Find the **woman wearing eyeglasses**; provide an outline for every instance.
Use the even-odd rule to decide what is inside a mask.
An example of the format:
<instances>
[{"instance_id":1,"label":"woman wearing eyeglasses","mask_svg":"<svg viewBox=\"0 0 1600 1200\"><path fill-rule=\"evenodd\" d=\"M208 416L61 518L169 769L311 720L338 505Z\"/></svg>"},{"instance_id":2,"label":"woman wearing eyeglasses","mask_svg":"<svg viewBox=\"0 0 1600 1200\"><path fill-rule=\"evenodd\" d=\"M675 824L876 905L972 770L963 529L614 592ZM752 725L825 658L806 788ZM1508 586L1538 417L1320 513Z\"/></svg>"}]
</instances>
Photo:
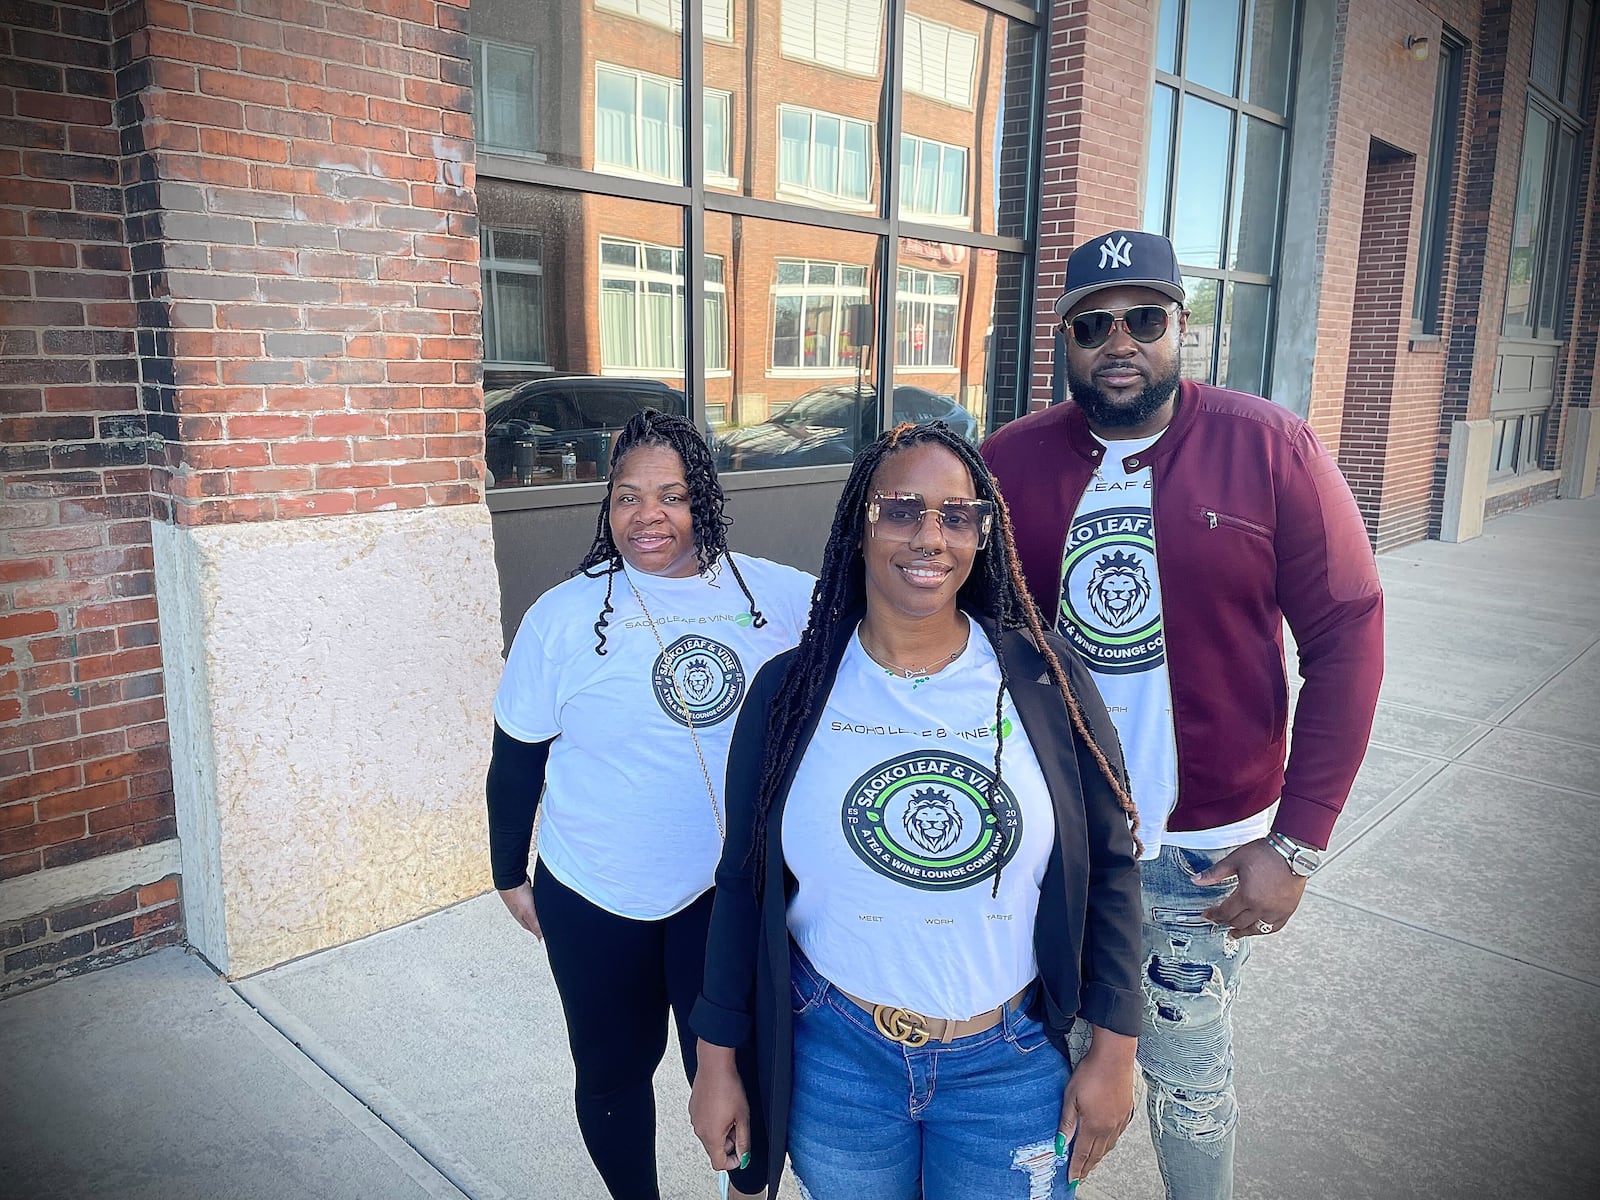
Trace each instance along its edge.
<instances>
[{"instance_id":1,"label":"woman wearing eyeglasses","mask_svg":"<svg viewBox=\"0 0 1600 1200\"><path fill-rule=\"evenodd\" d=\"M667 1047L669 1009L675 1015L683 1064L691 1081L696 1067L687 1015L701 984L713 871L721 849L724 822L718 792L735 717L757 668L798 640L813 579L799 570L728 550L722 492L711 453L691 421L648 409L629 420L616 439L593 545L573 576L538 598L518 628L494 704L495 729L487 792L492 873L501 899L517 922L544 943L565 1016L574 1069L578 1128L608 1192L617 1200L658 1200L654 1075ZM733 1172L732 1194L754 1193L766 1175L759 1162ZM543 798L537 868L528 875L531 834Z\"/></svg>"},{"instance_id":2,"label":"woman wearing eyeglasses","mask_svg":"<svg viewBox=\"0 0 1600 1200\"><path fill-rule=\"evenodd\" d=\"M1091 681L1064 645L1045 632L1019 578L1006 511L978 454L942 423L897 428L859 455L840 501L801 645L764 667L736 728L728 766L729 833L719 868L703 993L693 1012L700 1066L690 1106L694 1128L718 1168L764 1142L773 1192L786 1154L812 1200L1065 1196L1117 1139L1133 1109L1134 1037L1139 1027L1139 881L1133 823L1115 734ZM1067 1033L1079 1014L1093 1027L1092 1044L1075 1070L1067 1058ZM756 1049L754 1074L735 1069L736 1049Z\"/></svg>"}]
</instances>

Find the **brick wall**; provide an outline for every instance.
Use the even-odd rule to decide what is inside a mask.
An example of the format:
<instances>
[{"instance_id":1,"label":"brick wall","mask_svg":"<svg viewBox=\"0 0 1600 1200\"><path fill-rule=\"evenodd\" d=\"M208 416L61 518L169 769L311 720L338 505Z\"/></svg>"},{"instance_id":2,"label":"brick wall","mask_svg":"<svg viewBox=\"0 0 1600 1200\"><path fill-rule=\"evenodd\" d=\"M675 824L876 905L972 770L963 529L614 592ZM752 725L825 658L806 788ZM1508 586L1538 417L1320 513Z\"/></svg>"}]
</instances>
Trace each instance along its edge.
<instances>
[{"instance_id":1,"label":"brick wall","mask_svg":"<svg viewBox=\"0 0 1600 1200\"><path fill-rule=\"evenodd\" d=\"M0 880L13 879L174 838L173 799L152 571L147 423L139 402L129 255L125 244L123 160L112 108L116 88L111 21L104 3L11 4L0 35L0 315L0 477ZM91 958L147 936L115 923L91 937L16 950L36 938L5 928L4 977L64 958ZM176 930L176 905L165 910L165 928ZM66 929L51 917L41 938Z\"/></svg>"},{"instance_id":2,"label":"brick wall","mask_svg":"<svg viewBox=\"0 0 1600 1200\"><path fill-rule=\"evenodd\" d=\"M161 418L173 521L187 525L281 519L478 502L483 468L476 214L464 0L370 0L354 5L241 0L235 12L203 4L149 0L145 25L125 31L124 114L145 133L137 174L145 186L129 190L141 343L156 368L145 384L144 406Z\"/></svg>"},{"instance_id":3,"label":"brick wall","mask_svg":"<svg viewBox=\"0 0 1600 1200\"><path fill-rule=\"evenodd\" d=\"M132 887L93 899L57 907L0 927L0 951L4 956L4 971L0 975L0 996L29 988L86 967L104 965L182 941L178 875L173 874L146 885Z\"/></svg>"}]
</instances>

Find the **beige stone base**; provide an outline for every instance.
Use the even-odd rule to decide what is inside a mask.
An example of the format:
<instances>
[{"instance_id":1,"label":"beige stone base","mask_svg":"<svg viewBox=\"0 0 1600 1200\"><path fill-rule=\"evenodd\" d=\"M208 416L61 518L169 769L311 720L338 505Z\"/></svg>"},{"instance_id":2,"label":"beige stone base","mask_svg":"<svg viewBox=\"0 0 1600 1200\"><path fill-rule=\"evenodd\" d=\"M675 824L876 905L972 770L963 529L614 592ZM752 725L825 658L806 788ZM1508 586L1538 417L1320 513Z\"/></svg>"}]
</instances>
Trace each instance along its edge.
<instances>
[{"instance_id":1,"label":"beige stone base","mask_svg":"<svg viewBox=\"0 0 1600 1200\"><path fill-rule=\"evenodd\" d=\"M389 927L484 890L489 880L482 796L501 646L497 581L487 509L474 505L377 514L197 528L155 527L156 569L189 941L220 969L236 977Z\"/></svg>"}]
</instances>

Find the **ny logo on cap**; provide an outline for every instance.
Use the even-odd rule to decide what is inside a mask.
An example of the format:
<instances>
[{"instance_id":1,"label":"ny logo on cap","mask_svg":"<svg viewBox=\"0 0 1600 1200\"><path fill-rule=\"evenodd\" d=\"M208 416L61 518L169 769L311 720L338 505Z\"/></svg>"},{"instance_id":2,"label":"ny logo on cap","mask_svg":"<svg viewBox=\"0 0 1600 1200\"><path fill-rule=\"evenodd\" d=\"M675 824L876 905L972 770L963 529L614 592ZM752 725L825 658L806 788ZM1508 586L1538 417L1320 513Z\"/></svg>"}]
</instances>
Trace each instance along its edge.
<instances>
[{"instance_id":1,"label":"ny logo on cap","mask_svg":"<svg viewBox=\"0 0 1600 1200\"><path fill-rule=\"evenodd\" d=\"M1131 267L1131 242L1125 235L1120 237L1114 242L1108 237L1100 246L1100 256L1098 268L1104 270L1108 268Z\"/></svg>"}]
</instances>

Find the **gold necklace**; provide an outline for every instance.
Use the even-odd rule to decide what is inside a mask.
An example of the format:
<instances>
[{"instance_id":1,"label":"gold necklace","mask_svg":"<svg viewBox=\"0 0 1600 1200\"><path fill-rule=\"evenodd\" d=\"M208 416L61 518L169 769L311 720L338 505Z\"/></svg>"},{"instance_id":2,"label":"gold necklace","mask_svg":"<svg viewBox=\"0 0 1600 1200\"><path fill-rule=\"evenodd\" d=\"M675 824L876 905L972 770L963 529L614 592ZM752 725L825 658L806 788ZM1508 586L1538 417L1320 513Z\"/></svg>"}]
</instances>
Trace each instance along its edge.
<instances>
[{"instance_id":1,"label":"gold necklace","mask_svg":"<svg viewBox=\"0 0 1600 1200\"><path fill-rule=\"evenodd\" d=\"M862 636L858 627L858 639L869 658L887 671L908 680L924 679L941 670L957 659L965 649L970 639L970 619L965 634L960 645L944 659L925 667L907 668L895 663L873 650Z\"/></svg>"},{"instance_id":2,"label":"gold necklace","mask_svg":"<svg viewBox=\"0 0 1600 1200\"><path fill-rule=\"evenodd\" d=\"M701 770L720 840L725 843L726 837L723 819L717 804L715 793L708 767L698 740L691 709L676 678L675 669L678 656L669 654L656 623L641 594L628 572L623 568L623 573L661 651L664 666L672 691L687 724Z\"/></svg>"}]
</instances>

